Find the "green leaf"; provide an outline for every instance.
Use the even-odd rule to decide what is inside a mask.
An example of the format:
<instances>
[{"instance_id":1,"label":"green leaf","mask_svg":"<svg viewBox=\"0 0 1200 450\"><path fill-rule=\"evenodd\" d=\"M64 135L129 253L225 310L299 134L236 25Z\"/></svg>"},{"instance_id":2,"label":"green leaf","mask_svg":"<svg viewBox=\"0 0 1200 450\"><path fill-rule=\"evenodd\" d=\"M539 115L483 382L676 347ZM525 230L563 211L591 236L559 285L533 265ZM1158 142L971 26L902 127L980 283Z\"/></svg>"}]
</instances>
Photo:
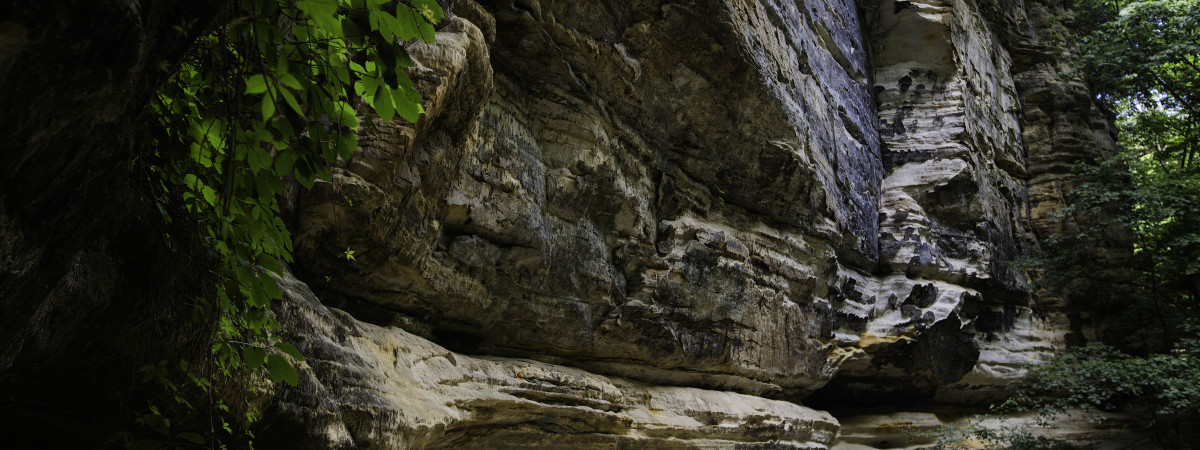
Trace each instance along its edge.
<instances>
[{"instance_id":1,"label":"green leaf","mask_svg":"<svg viewBox=\"0 0 1200 450\"><path fill-rule=\"evenodd\" d=\"M341 125L354 129L358 128L358 123L355 112L350 105L341 101L339 101L333 104L336 116Z\"/></svg>"},{"instance_id":2,"label":"green leaf","mask_svg":"<svg viewBox=\"0 0 1200 450\"><path fill-rule=\"evenodd\" d=\"M189 188L193 190L197 188L198 180L197 175L190 173L184 174L183 180L184 184Z\"/></svg>"},{"instance_id":3,"label":"green leaf","mask_svg":"<svg viewBox=\"0 0 1200 450\"><path fill-rule=\"evenodd\" d=\"M380 84L372 100L371 105L379 116L385 121L390 121L396 112L396 108L390 88L383 84Z\"/></svg>"},{"instance_id":4,"label":"green leaf","mask_svg":"<svg viewBox=\"0 0 1200 450\"><path fill-rule=\"evenodd\" d=\"M414 8L418 11L430 22L437 23L443 20L443 12L436 0L412 0L411 2Z\"/></svg>"},{"instance_id":5,"label":"green leaf","mask_svg":"<svg viewBox=\"0 0 1200 450\"><path fill-rule=\"evenodd\" d=\"M246 94L261 94L266 92L267 90L266 80L263 74L256 74L247 79L246 84Z\"/></svg>"},{"instance_id":6,"label":"green leaf","mask_svg":"<svg viewBox=\"0 0 1200 450\"><path fill-rule=\"evenodd\" d=\"M276 258L266 253L261 253L256 258L256 264L271 272L277 273L281 272L281 267Z\"/></svg>"},{"instance_id":7,"label":"green leaf","mask_svg":"<svg viewBox=\"0 0 1200 450\"><path fill-rule=\"evenodd\" d=\"M268 299L277 300L282 298L282 292L278 284L269 276L265 274L261 274L261 286Z\"/></svg>"},{"instance_id":8,"label":"green leaf","mask_svg":"<svg viewBox=\"0 0 1200 450\"><path fill-rule=\"evenodd\" d=\"M262 116L264 122L268 122L274 116L276 109L274 100L268 95L263 97L261 104Z\"/></svg>"},{"instance_id":9,"label":"green leaf","mask_svg":"<svg viewBox=\"0 0 1200 450\"><path fill-rule=\"evenodd\" d=\"M283 97L285 101L292 109L297 115L303 116L304 112L303 110L294 96L289 90L285 89L278 90L279 94Z\"/></svg>"},{"instance_id":10,"label":"green leaf","mask_svg":"<svg viewBox=\"0 0 1200 450\"><path fill-rule=\"evenodd\" d=\"M295 168L294 175L297 181L307 190L311 190L315 183L315 180L312 171L305 165L298 164Z\"/></svg>"},{"instance_id":11,"label":"green leaf","mask_svg":"<svg viewBox=\"0 0 1200 450\"><path fill-rule=\"evenodd\" d=\"M300 90L304 88L303 87L299 80L293 75L290 73L285 72L276 74L280 82L289 87L296 90ZM281 59L281 61L284 61L286 65L286 59Z\"/></svg>"},{"instance_id":12,"label":"green leaf","mask_svg":"<svg viewBox=\"0 0 1200 450\"><path fill-rule=\"evenodd\" d=\"M287 150L285 151L281 151L276 154L274 161L274 167L276 174L283 175L291 174L299 155L294 150Z\"/></svg>"},{"instance_id":13,"label":"green leaf","mask_svg":"<svg viewBox=\"0 0 1200 450\"><path fill-rule=\"evenodd\" d=\"M413 87L413 83L410 77L403 71L394 71L398 90L405 92L416 92ZM420 97L418 93L417 98L418 102Z\"/></svg>"},{"instance_id":14,"label":"green leaf","mask_svg":"<svg viewBox=\"0 0 1200 450\"><path fill-rule=\"evenodd\" d=\"M415 63L405 48L396 47L393 57L395 61L394 65L401 67L411 67L415 65ZM407 78L404 72L397 72L398 75L401 75Z\"/></svg>"},{"instance_id":15,"label":"green leaf","mask_svg":"<svg viewBox=\"0 0 1200 450\"><path fill-rule=\"evenodd\" d=\"M248 134L248 143L251 147L261 142L270 142L272 138L271 132L265 127L258 127ZM245 153L246 147L242 147L238 149L239 153L236 157L243 158Z\"/></svg>"},{"instance_id":16,"label":"green leaf","mask_svg":"<svg viewBox=\"0 0 1200 450\"><path fill-rule=\"evenodd\" d=\"M337 146L338 157L344 160L349 160L357 146L357 139L354 133L347 132L338 137Z\"/></svg>"},{"instance_id":17,"label":"green leaf","mask_svg":"<svg viewBox=\"0 0 1200 450\"><path fill-rule=\"evenodd\" d=\"M294 358L298 361L303 361L305 360L299 350L290 344L286 342L280 341L275 344L275 347L286 354Z\"/></svg>"},{"instance_id":18,"label":"green leaf","mask_svg":"<svg viewBox=\"0 0 1200 450\"><path fill-rule=\"evenodd\" d=\"M293 117L286 120L274 120L270 124L271 135L275 138L271 140L278 140L291 141L296 134L297 123L302 127L305 119L297 117ZM289 146L276 144L276 149L280 151Z\"/></svg>"},{"instance_id":19,"label":"green leaf","mask_svg":"<svg viewBox=\"0 0 1200 450\"><path fill-rule=\"evenodd\" d=\"M265 361L265 365L272 380L276 382L282 381L292 386L298 385L298 373L288 360L278 355L269 355Z\"/></svg>"},{"instance_id":20,"label":"green leaf","mask_svg":"<svg viewBox=\"0 0 1200 450\"><path fill-rule=\"evenodd\" d=\"M323 164L319 164L314 167L314 175L319 179L326 182L330 182L332 180L332 176L329 167Z\"/></svg>"},{"instance_id":21,"label":"green leaf","mask_svg":"<svg viewBox=\"0 0 1200 450\"><path fill-rule=\"evenodd\" d=\"M402 41L407 41L419 36L419 27L416 21L418 16L411 8L402 4L397 7L397 28L396 33Z\"/></svg>"},{"instance_id":22,"label":"green leaf","mask_svg":"<svg viewBox=\"0 0 1200 450\"><path fill-rule=\"evenodd\" d=\"M363 97L364 101L369 103L372 102L380 84L381 83L379 79L372 76L367 76L355 83L355 91L358 95Z\"/></svg>"},{"instance_id":23,"label":"green leaf","mask_svg":"<svg viewBox=\"0 0 1200 450\"><path fill-rule=\"evenodd\" d=\"M309 17L316 26L322 29L331 35L336 36L342 34L340 23L336 16L337 12L337 0L302 0L296 2L296 6Z\"/></svg>"},{"instance_id":24,"label":"green leaf","mask_svg":"<svg viewBox=\"0 0 1200 450\"><path fill-rule=\"evenodd\" d=\"M178 438L185 440L197 445L204 445L205 441L202 435L192 432L182 432L177 435Z\"/></svg>"},{"instance_id":25,"label":"green leaf","mask_svg":"<svg viewBox=\"0 0 1200 450\"><path fill-rule=\"evenodd\" d=\"M211 206L216 206L218 198L217 192L212 188L208 186L202 186L201 192L206 202Z\"/></svg>"},{"instance_id":26,"label":"green leaf","mask_svg":"<svg viewBox=\"0 0 1200 450\"><path fill-rule=\"evenodd\" d=\"M247 162L251 171L257 173L271 166L272 161L270 156L267 151L260 148L250 148L247 154Z\"/></svg>"},{"instance_id":27,"label":"green leaf","mask_svg":"<svg viewBox=\"0 0 1200 450\"><path fill-rule=\"evenodd\" d=\"M418 25L421 39L425 42L431 44L434 42L436 35L436 31L433 25L428 22L420 19Z\"/></svg>"},{"instance_id":28,"label":"green leaf","mask_svg":"<svg viewBox=\"0 0 1200 450\"><path fill-rule=\"evenodd\" d=\"M372 8L369 12L369 20L372 29L379 32L385 42L390 42L394 40L399 30L399 24L396 18L390 14L384 11Z\"/></svg>"},{"instance_id":29,"label":"green leaf","mask_svg":"<svg viewBox=\"0 0 1200 450\"><path fill-rule=\"evenodd\" d=\"M333 63L326 67L327 71L325 73L330 79L338 81L340 85L333 86L334 90L341 92L346 85L350 85L352 82L349 72L345 66ZM313 90L309 90L310 102L314 104L321 103L313 97L321 97L327 95L326 93Z\"/></svg>"},{"instance_id":30,"label":"green leaf","mask_svg":"<svg viewBox=\"0 0 1200 450\"><path fill-rule=\"evenodd\" d=\"M396 99L395 103L397 112L406 120L415 124L419 119L421 114L424 113L424 109L420 103L409 98L401 91L396 91L399 95L405 97Z\"/></svg>"}]
</instances>

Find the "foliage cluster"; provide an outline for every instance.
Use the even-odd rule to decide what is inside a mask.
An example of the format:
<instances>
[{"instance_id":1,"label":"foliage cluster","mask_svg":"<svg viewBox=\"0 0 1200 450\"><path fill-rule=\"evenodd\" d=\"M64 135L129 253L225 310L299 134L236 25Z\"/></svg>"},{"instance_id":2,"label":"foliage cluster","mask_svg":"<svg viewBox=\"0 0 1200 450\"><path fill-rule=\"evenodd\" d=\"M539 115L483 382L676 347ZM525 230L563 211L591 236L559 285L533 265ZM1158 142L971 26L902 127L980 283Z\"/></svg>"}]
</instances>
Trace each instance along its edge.
<instances>
[{"instance_id":1,"label":"foliage cluster","mask_svg":"<svg viewBox=\"0 0 1200 450\"><path fill-rule=\"evenodd\" d=\"M1082 409L1086 411L1116 410L1131 404L1137 413L1144 415L1144 422L1150 426L1167 425L1167 431L1178 432L1175 428L1182 420L1191 419L1200 403L1200 361L1196 356L1200 350L1200 341L1193 337L1181 338L1172 352L1151 354L1143 357L1132 356L1108 346L1100 345L1086 347L1059 358L1046 365L1033 368L1019 386L1019 394L1014 400L1016 405L1035 406L1041 411L1064 412L1070 409Z\"/></svg>"},{"instance_id":2,"label":"foliage cluster","mask_svg":"<svg viewBox=\"0 0 1200 450\"><path fill-rule=\"evenodd\" d=\"M202 242L211 252L214 286L192 300L196 319L211 325L212 362L165 361L141 369L146 381L158 381L175 401L171 414L151 404L138 421L162 436L141 442L138 446L197 445L238 435L257 413L247 393L238 404L226 404L213 386L236 384L235 390L249 388L243 380L261 376L295 385L299 376L291 361L304 361L299 349L279 339L271 303L284 295L274 277L292 258L291 236L281 215L280 199L291 179L306 189L331 180L330 168L338 159L348 159L357 146L358 115L368 108L386 121L396 116L415 122L422 113L421 98L403 69L414 65L402 43L419 40L431 43L443 12L435 0L232 0L177 67L162 67L173 74L156 93L138 129L138 161L149 176L164 221L186 221L195 236L168 236L168 241ZM171 428L171 417L190 412L203 414L219 410L220 423L201 433ZM193 24L183 23L177 29L184 34ZM241 416L232 422L224 417L235 413ZM206 408L192 407L200 399Z\"/></svg>"},{"instance_id":3,"label":"foliage cluster","mask_svg":"<svg viewBox=\"0 0 1200 450\"><path fill-rule=\"evenodd\" d=\"M1052 426L1054 418L1060 414L1084 414L1092 424L1098 425L1104 420L1101 411L1119 411L1135 415L1139 422L1156 433L1139 444L1178 449L1191 449L1196 437L1197 407L1200 403L1200 360L1196 356L1200 350L1200 339L1188 337L1180 339L1172 352L1133 356L1107 345L1095 345L1077 349L1046 364L1031 368L1024 379L1012 386L1016 396L993 408L993 413L1002 414L1027 411L1036 413L1035 422L1044 427ZM982 418L960 425L944 427L937 433L934 449L976 448L981 443L990 449L1016 450L1035 449L1056 449L1065 450L1079 448L1074 444L1034 435L1029 427L1003 427L998 429L985 426ZM1188 330L1188 335L1197 336L1196 330Z\"/></svg>"},{"instance_id":4,"label":"foliage cluster","mask_svg":"<svg viewBox=\"0 0 1200 450\"><path fill-rule=\"evenodd\" d=\"M1101 101L1128 114L1130 109L1145 111L1180 111L1194 119L1200 112L1197 108L1200 101L1200 25L1200 4L1194 0L1077 0L1075 4L1076 18L1073 25L1082 38L1082 62L1091 88ZM1194 152L1176 156L1184 164L1190 164L1195 156Z\"/></svg>"},{"instance_id":5,"label":"foliage cluster","mask_svg":"<svg viewBox=\"0 0 1200 450\"><path fill-rule=\"evenodd\" d=\"M1041 436L1035 436L1029 428L1018 427L1014 426L995 429L984 424L985 416L980 416L961 424L945 426L937 431L932 444L927 448L933 450L962 450L982 448L993 450L1077 450L1079 447L1070 443L1055 440Z\"/></svg>"},{"instance_id":6,"label":"foliage cluster","mask_svg":"<svg viewBox=\"0 0 1200 450\"><path fill-rule=\"evenodd\" d=\"M1046 250L1038 263L1044 274L1044 285L1067 297L1099 303L1106 310L1133 317L1110 331L1108 342L1123 350L1141 354L1170 351L1182 336L1183 323L1197 317L1196 303L1200 298L1200 164L1196 160L1200 147L1200 0L1148 0L1122 1L1078 0L1075 26L1083 36L1082 61L1089 84L1099 100L1117 114L1120 154L1111 160L1076 167L1079 183L1071 193L1070 204L1062 213L1073 220L1074 227L1048 240Z\"/></svg>"},{"instance_id":7,"label":"foliage cluster","mask_svg":"<svg viewBox=\"0 0 1200 450\"><path fill-rule=\"evenodd\" d=\"M1200 164L1196 161L1200 139L1200 0L1076 0L1072 26L1081 37L1082 69L1099 103L1117 116L1119 155L1108 160L1075 165L1078 184L1070 191L1069 206L1062 211L1068 227L1044 242L1043 252L1028 264L1039 274L1038 286L1106 318L1100 344L1078 349L1029 371L1026 379L1014 386L1015 396L1007 406L1037 411L1046 417L1072 409L1096 411L1122 410L1136 413L1155 434L1159 445L1186 449L1195 437L1184 432L1200 413L1200 330L1193 325L1200 317Z\"/></svg>"},{"instance_id":8,"label":"foliage cluster","mask_svg":"<svg viewBox=\"0 0 1200 450\"><path fill-rule=\"evenodd\" d=\"M1071 204L1065 210L1066 216L1078 219L1070 230L1051 237L1045 241L1046 251L1034 262L1041 274L1038 284L1096 312L1121 319L1110 322L1103 337L1106 342L1123 350L1139 354L1168 351L1183 334L1182 327L1199 313L1196 302L1200 295L1200 178L1194 168L1165 168L1128 141L1141 137L1128 135L1147 131L1130 129L1122 140L1123 153L1119 157L1092 165L1077 165L1076 173L1083 181L1071 192Z\"/></svg>"},{"instance_id":9,"label":"foliage cluster","mask_svg":"<svg viewBox=\"0 0 1200 450\"><path fill-rule=\"evenodd\" d=\"M1079 67L1101 106L1114 114L1118 129L1118 155L1107 160L1082 162L1074 167L1076 183L1062 212L1065 229L1043 241L1043 252L1023 264L1038 274L1036 286L1102 318L1101 342L1082 348L1030 369L1025 379L1013 386L1014 396L1000 411L1033 410L1045 420L1067 410L1134 412L1163 448L1190 448L1200 407L1200 327L1200 250L1200 102L1200 0L1074 0L1074 17L1065 21L1081 39ZM1027 430L990 430L976 423L943 432L939 445L944 449L969 439L999 448L1055 448L1064 444L1032 436Z\"/></svg>"}]
</instances>

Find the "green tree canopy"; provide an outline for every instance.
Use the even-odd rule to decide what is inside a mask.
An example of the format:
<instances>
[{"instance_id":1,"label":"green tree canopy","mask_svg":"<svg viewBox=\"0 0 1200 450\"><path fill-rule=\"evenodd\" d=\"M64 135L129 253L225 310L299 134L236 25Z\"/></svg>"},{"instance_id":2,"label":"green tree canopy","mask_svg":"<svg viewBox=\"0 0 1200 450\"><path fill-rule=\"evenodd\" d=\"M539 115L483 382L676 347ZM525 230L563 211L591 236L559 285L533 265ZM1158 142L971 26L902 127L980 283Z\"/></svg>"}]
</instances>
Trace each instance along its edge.
<instances>
[{"instance_id":1,"label":"green tree canopy","mask_svg":"<svg viewBox=\"0 0 1200 450\"><path fill-rule=\"evenodd\" d=\"M1194 354L1197 350L1200 291L1200 168L1196 160L1200 141L1200 0L1149 0L1115 1L1077 0L1074 27L1082 36L1082 70L1098 100L1116 116L1119 154L1109 160L1076 165L1078 184L1070 194L1069 205L1062 213L1073 220L1074 227L1048 239L1032 266L1041 275L1039 285L1102 317L1101 346L1079 350L1032 370L1016 391L1020 405L1051 411L1075 408L1110 410L1122 408L1138 412L1146 425L1163 432L1156 435L1162 445L1187 449L1196 436L1188 431L1200 415L1200 374Z\"/></svg>"}]
</instances>

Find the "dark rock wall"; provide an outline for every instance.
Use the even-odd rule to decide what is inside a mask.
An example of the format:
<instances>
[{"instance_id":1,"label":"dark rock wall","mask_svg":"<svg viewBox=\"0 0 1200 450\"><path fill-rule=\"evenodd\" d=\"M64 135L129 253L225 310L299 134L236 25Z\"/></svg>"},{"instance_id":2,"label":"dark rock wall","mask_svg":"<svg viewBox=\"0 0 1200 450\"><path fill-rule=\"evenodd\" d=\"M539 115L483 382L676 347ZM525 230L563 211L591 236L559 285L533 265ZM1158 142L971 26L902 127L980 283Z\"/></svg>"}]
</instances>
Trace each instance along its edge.
<instances>
[{"instance_id":1,"label":"dark rock wall","mask_svg":"<svg viewBox=\"0 0 1200 450\"><path fill-rule=\"evenodd\" d=\"M0 152L6 160L0 167L0 411L9 445L92 448L128 422L136 406L122 401L136 387L135 371L141 364L192 351L205 352L207 344L193 341L198 331L186 321L189 308L183 301L204 286L202 262L186 247L175 253L167 247L163 234L177 231L162 223L130 145L132 127L151 94L168 74L160 68L174 66L222 2L120 1L0 2ZM193 29L176 29L182 24L194 24Z\"/></svg>"}]
</instances>

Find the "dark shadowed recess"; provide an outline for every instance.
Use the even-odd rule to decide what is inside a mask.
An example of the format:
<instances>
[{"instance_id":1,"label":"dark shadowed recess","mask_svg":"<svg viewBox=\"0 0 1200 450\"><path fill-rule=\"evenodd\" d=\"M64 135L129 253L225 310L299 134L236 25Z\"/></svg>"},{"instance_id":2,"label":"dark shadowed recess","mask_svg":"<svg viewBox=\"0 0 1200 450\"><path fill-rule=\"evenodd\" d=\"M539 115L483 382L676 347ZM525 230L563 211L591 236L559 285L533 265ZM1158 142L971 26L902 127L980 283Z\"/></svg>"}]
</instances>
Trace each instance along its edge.
<instances>
[{"instance_id":1,"label":"dark shadowed recess","mask_svg":"<svg viewBox=\"0 0 1200 450\"><path fill-rule=\"evenodd\" d=\"M131 393L139 389L134 372L140 364L204 349L200 331L187 326L188 299L200 291L206 272L195 243L196 235L183 224L165 225L145 183L144 171L131 147L133 128L148 99L224 2L216 1L29 0L0 2L0 154L6 159L0 168L0 410L8 443L35 444L43 448L100 446L120 424L131 422L133 412L147 405ZM172 252L163 236L168 233L177 237Z\"/></svg>"}]
</instances>

